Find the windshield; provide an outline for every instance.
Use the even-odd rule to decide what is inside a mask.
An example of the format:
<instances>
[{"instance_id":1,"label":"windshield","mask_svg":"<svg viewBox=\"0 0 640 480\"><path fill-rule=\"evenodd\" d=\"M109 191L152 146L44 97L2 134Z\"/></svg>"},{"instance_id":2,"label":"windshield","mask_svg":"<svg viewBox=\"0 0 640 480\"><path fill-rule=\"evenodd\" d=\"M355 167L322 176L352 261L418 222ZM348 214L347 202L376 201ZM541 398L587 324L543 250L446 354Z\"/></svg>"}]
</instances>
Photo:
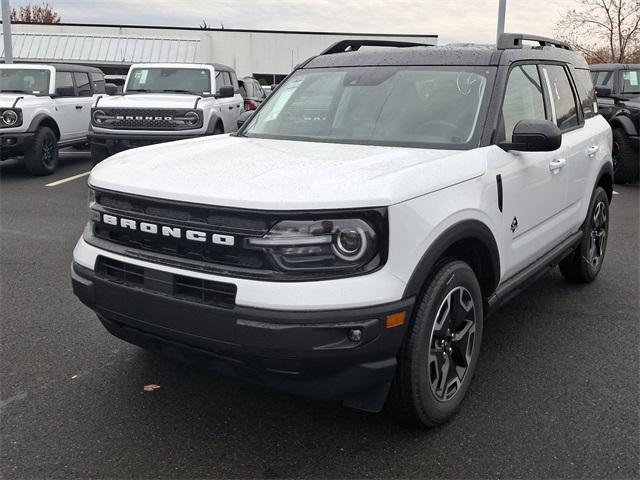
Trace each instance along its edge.
<instances>
[{"instance_id":1,"label":"windshield","mask_svg":"<svg viewBox=\"0 0 640 480\"><path fill-rule=\"evenodd\" d=\"M387 66L383 67L354 67L300 70L294 73L267 101L263 107L251 120L243 134L251 137L346 143L463 149L478 146L480 133L479 121L486 106L495 69L490 67L432 67Z\"/></svg>"},{"instance_id":2,"label":"windshield","mask_svg":"<svg viewBox=\"0 0 640 480\"><path fill-rule=\"evenodd\" d=\"M48 95L49 91L50 71L45 69L41 70L37 69L0 69L0 92L11 93L25 93L37 95Z\"/></svg>"},{"instance_id":3,"label":"windshield","mask_svg":"<svg viewBox=\"0 0 640 480\"><path fill-rule=\"evenodd\" d=\"M622 71L623 90L621 91L624 93L633 93L640 94L640 68L635 70L626 70Z\"/></svg>"},{"instance_id":4,"label":"windshield","mask_svg":"<svg viewBox=\"0 0 640 480\"><path fill-rule=\"evenodd\" d=\"M207 94L211 94L211 83L210 74L208 69L183 68L137 68L132 71L130 75L126 90L129 92L157 92Z\"/></svg>"}]
</instances>

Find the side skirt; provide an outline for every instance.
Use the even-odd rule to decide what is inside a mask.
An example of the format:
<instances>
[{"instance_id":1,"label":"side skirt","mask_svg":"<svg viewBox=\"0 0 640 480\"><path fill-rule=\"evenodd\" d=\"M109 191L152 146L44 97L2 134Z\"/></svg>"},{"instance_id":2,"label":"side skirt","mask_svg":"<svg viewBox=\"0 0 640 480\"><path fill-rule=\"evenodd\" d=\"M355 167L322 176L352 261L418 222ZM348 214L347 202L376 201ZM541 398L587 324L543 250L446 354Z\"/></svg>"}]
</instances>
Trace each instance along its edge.
<instances>
[{"instance_id":1,"label":"side skirt","mask_svg":"<svg viewBox=\"0 0 640 480\"><path fill-rule=\"evenodd\" d=\"M582 239L583 235L582 228L546 254L510 278L499 286L494 293L486 300L485 311L485 316L489 316L519 293L527 288L542 276L552 269L561 261L573 252Z\"/></svg>"}]
</instances>

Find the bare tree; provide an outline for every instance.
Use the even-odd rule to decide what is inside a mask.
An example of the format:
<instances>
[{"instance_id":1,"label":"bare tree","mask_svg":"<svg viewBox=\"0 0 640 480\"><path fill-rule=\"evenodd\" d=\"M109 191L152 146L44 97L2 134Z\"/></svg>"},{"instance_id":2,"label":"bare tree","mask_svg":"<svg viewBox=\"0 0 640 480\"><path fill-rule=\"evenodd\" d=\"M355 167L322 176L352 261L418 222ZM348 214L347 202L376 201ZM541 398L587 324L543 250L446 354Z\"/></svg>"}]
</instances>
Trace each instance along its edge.
<instances>
[{"instance_id":1,"label":"bare tree","mask_svg":"<svg viewBox=\"0 0 640 480\"><path fill-rule=\"evenodd\" d=\"M46 24L60 23L61 19L60 15L47 3L43 3L41 4L29 4L25 6L21 6L18 11L13 7L10 13L11 22L37 23Z\"/></svg>"},{"instance_id":2,"label":"bare tree","mask_svg":"<svg viewBox=\"0 0 640 480\"><path fill-rule=\"evenodd\" d=\"M580 0L578 7L567 11L557 23L556 28L559 36L584 53L592 63L626 63L637 57L640 46L640 0Z\"/></svg>"}]
</instances>

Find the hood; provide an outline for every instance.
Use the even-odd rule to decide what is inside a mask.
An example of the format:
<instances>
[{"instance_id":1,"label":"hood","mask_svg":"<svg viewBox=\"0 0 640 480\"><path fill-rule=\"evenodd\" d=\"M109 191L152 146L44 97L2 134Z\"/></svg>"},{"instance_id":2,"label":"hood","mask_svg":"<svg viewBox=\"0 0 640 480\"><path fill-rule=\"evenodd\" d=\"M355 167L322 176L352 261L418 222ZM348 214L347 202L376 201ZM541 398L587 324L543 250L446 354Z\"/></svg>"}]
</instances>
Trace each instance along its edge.
<instances>
[{"instance_id":1,"label":"hood","mask_svg":"<svg viewBox=\"0 0 640 480\"><path fill-rule=\"evenodd\" d=\"M5 108L12 107L15 102L19 97L23 97L16 106L18 108L26 102L39 98L31 94L23 93L0 93L0 108Z\"/></svg>"},{"instance_id":2,"label":"hood","mask_svg":"<svg viewBox=\"0 0 640 480\"><path fill-rule=\"evenodd\" d=\"M155 145L122 152L101 163L92 171L89 183L96 187L139 195L221 206L273 210L296 210L387 206L480 176L484 173L486 162L484 155L470 155L470 151L438 150L259 139L221 135Z\"/></svg>"},{"instance_id":3,"label":"hood","mask_svg":"<svg viewBox=\"0 0 640 480\"><path fill-rule=\"evenodd\" d=\"M188 94L160 93L134 93L130 94L107 96L101 98L98 103L99 107L120 108L160 108L164 109L179 108L193 108L198 97L200 96Z\"/></svg>"}]
</instances>

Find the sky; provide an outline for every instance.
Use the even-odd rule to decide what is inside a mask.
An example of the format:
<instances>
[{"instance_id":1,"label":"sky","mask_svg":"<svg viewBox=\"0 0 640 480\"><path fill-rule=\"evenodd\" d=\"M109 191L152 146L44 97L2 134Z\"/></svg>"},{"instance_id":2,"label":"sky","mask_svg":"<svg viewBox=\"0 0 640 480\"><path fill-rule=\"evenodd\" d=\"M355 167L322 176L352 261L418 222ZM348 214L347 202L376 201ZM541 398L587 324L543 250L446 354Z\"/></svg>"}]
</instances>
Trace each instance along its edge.
<instances>
[{"instance_id":1,"label":"sky","mask_svg":"<svg viewBox=\"0 0 640 480\"><path fill-rule=\"evenodd\" d=\"M253 0L48 0L49 4L61 15L63 22L78 23L179 26L197 27L204 19L210 27L216 28L223 24L225 28L366 33L438 34L440 44L465 42L494 43L495 39L498 0ZM565 11L577 5L578 0L507 0L506 31L525 32L553 37L555 24ZM40 0L10 0L11 6L16 7L30 3L40 3Z\"/></svg>"}]
</instances>

